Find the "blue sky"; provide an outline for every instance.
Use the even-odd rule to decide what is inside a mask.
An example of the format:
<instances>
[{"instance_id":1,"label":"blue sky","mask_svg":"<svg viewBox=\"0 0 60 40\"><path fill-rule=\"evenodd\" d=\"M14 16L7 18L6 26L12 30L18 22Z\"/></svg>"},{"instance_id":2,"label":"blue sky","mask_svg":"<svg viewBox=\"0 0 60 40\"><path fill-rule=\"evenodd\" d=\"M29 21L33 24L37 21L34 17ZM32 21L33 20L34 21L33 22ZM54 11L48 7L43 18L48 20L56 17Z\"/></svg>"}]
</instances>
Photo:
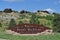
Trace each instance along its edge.
<instances>
[{"instance_id":1,"label":"blue sky","mask_svg":"<svg viewBox=\"0 0 60 40\"><path fill-rule=\"evenodd\" d=\"M42 10L55 11L60 13L60 0L0 0L0 10L4 10L6 8L13 8L11 9L19 11L22 10L26 10L31 11Z\"/></svg>"}]
</instances>

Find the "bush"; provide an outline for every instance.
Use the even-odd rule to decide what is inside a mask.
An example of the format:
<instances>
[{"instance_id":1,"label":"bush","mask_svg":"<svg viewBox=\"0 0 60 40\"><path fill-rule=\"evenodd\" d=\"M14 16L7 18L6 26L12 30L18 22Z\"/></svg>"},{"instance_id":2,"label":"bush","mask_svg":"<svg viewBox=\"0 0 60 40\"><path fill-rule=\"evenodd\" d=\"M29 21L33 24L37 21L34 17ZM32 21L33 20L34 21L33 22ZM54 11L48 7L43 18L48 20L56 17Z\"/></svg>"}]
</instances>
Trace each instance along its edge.
<instances>
[{"instance_id":1,"label":"bush","mask_svg":"<svg viewBox=\"0 0 60 40\"><path fill-rule=\"evenodd\" d=\"M2 27L2 24L0 22L0 27Z\"/></svg>"},{"instance_id":2,"label":"bush","mask_svg":"<svg viewBox=\"0 0 60 40\"><path fill-rule=\"evenodd\" d=\"M53 16L47 15L45 18L48 20L52 20L53 18Z\"/></svg>"},{"instance_id":3,"label":"bush","mask_svg":"<svg viewBox=\"0 0 60 40\"><path fill-rule=\"evenodd\" d=\"M39 18L34 14L33 14L30 21L31 24L39 24L41 22L37 19Z\"/></svg>"},{"instance_id":4,"label":"bush","mask_svg":"<svg viewBox=\"0 0 60 40\"><path fill-rule=\"evenodd\" d=\"M53 22L53 31L56 32L60 32L60 14L56 14L54 17Z\"/></svg>"},{"instance_id":5,"label":"bush","mask_svg":"<svg viewBox=\"0 0 60 40\"><path fill-rule=\"evenodd\" d=\"M19 24L22 24L24 22L20 21L19 20Z\"/></svg>"},{"instance_id":6,"label":"bush","mask_svg":"<svg viewBox=\"0 0 60 40\"><path fill-rule=\"evenodd\" d=\"M9 27L15 26L16 24L14 19L11 19L10 24L9 22Z\"/></svg>"},{"instance_id":7,"label":"bush","mask_svg":"<svg viewBox=\"0 0 60 40\"><path fill-rule=\"evenodd\" d=\"M6 8L6 10L5 8L3 12L7 13L11 13L12 11L12 9Z\"/></svg>"}]
</instances>

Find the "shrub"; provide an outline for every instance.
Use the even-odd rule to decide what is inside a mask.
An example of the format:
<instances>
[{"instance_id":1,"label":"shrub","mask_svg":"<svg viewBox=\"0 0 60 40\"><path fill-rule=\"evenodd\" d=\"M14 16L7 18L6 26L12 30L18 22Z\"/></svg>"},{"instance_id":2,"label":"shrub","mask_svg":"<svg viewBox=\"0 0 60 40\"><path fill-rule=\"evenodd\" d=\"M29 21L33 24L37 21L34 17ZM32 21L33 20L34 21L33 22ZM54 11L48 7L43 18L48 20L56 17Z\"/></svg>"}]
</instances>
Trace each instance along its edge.
<instances>
[{"instance_id":1,"label":"shrub","mask_svg":"<svg viewBox=\"0 0 60 40\"><path fill-rule=\"evenodd\" d=\"M11 13L12 11L12 9L6 8L6 10L5 8L3 12L7 13Z\"/></svg>"},{"instance_id":2,"label":"shrub","mask_svg":"<svg viewBox=\"0 0 60 40\"><path fill-rule=\"evenodd\" d=\"M56 32L60 32L60 14L56 14L54 17L53 22L53 31Z\"/></svg>"},{"instance_id":3,"label":"shrub","mask_svg":"<svg viewBox=\"0 0 60 40\"><path fill-rule=\"evenodd\" d=\"M2 27L2 24L0 22L0 27Z\"/></svg>"},{"instance_id":4,"label":"shrub","mask_svg":"<svg viewBox=\"0 0 60 40\"><path fill-rule=\"evenodd\" d=\"M11 19L10 24L9 22L9 27L15 26L16 24L14 19Z\"/></svg>"}]
</instances>

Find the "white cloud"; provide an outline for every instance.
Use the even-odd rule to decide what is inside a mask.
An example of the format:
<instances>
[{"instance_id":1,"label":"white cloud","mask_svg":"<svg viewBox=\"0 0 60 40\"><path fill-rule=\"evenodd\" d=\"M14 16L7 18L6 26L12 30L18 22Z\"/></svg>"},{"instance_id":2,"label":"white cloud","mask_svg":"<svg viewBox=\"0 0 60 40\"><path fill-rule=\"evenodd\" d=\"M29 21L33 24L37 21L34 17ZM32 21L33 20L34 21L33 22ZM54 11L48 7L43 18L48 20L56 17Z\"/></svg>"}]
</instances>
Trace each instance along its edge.
<instances>
[{"instance_id":1,"label":"white cloud","mask_svg":"<svg viewBox=\"0 0 60 40\"><path fill-rule=\"evenodd\" d=\"M23 0L4 0L2 1L10 2L14 2L25 1Z\"/></svg>"},{"instance_id":2,"label":"white cloud","mask_svg":"<svg viewBox=\"0 0 60 40\"><path fill-rule=\"evenodd\" d=\"M44 9L44 10L49 12L52 13L56 11L57 10L50 9L52 8L46 8L48 9Z\"/></svg>"},{"instance_id":3,"label":"white cloud","mask_svg":"<svg viewBox=\"0 0 60 40\"><path fill-rule=\"evenodd\" d=\"M48 11L54 11L52 9L48 8L44 10Z\"/></svg>"}]
</instances>

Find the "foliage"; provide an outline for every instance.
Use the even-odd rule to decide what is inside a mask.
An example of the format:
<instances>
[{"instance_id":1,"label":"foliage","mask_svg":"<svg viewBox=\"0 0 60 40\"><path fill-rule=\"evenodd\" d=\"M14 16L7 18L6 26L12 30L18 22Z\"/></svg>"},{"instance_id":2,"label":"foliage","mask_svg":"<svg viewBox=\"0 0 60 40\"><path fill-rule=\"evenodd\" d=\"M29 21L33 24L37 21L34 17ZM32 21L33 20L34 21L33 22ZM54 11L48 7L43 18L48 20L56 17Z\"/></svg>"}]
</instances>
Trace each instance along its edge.
<instances>
[{"instance_id":1,"label":"foliage","mask_svg":"<svg viewBox=\"0 0 60 40\"><path fill-rule=\"evenodd\" d=\"M55 14L53 21L53 31L56 32L60 32L60 14Z\"/></svg>"},{"instance_id":2,"label":"foliage","mask_svg":"<svg viewBox=\"0 0 60 40\"><path fill-rule=\"evenodd\" d=\"M19 20L19 24L22 24L24 22L20 21Z\"/></svg>"},{"instance_id":3,"label":"foliage","mask_svg":"<svg viewBox=\"0 0 60 40\"><path fill-rule=\"evenodd\" d=\"M52 20L53 18L53 16L49 15L48 14L45 18L48 20Z\"/></svg>"},{"instance_id":4,"label":"foliage","mask_svg":"<svg viewBox=\"0 0 60 40\"><path fill-rule=\"evenodd\" d=\"M40 10L37 10L37 12L40 12Z\"/></svg>"},{"instance_id":5,"label":"foliage","mask_svg":"<svg viewBox=\"0 0 60 40\"><path fill-rule=\"evenodd\" d=\"M9 27L15 26L16 24L14 19L11 19L10 24L9 22Z\"/></svg>"},{"instance_id":6,"label":"foliage","mask_svg":"<svg viewBox=\"0 0 60 40\"><path fill-rule=\"evenodd\" d=\"M19 14L27 13L31 13L31 12L23 10L19 12L21 13Z\"/></svg>"},{"instance_id":7,"label":"foliage","mask_svg":"<svg viewBox=\"0 0 60 40\"><path fill-rule=\"evenodd\" d=\"M6 10L5 8L3 12L7 13L11 13L12 11L12 9L10 9L6 8Z\"/></svg>"},{"instance_id":8,"label":"foliage","mask_svg":"<svg viewBox=\"0 0 60 40\"><path fill-rule=\"evenodd\" d=\"M44 19L46 17L44 16L36 16L39 18Z\"/></svg>"},{"instance_id":9,"label":"foliage","mask_svg":"<svg viewBox=\"0 0 60 40\"><path fill-rule=\"evenodd\" d=\"M36 16L39 18L50 20L54 19L53 18L53 16L49 15L45 16Z\"/></svg>"},{"instance_id":10,"label":"foliage","mask_svg":"<svg viewBox=\"0 0 60 40\"><path fill-rule=\"evenodd\" d=\"M0 27L2 27L2 24L0 22Z\"/></svg>"},{"instance_id":11,"label":"foliage","mask_svg":"<svg viewBox=\"0 0 60 40\"><path fill-rule=\"evenodd\" d=\"M38 17L34 14L33 14L30 21L31 24L39 24L39 22Z\"/></svg>"}]
</instances>

